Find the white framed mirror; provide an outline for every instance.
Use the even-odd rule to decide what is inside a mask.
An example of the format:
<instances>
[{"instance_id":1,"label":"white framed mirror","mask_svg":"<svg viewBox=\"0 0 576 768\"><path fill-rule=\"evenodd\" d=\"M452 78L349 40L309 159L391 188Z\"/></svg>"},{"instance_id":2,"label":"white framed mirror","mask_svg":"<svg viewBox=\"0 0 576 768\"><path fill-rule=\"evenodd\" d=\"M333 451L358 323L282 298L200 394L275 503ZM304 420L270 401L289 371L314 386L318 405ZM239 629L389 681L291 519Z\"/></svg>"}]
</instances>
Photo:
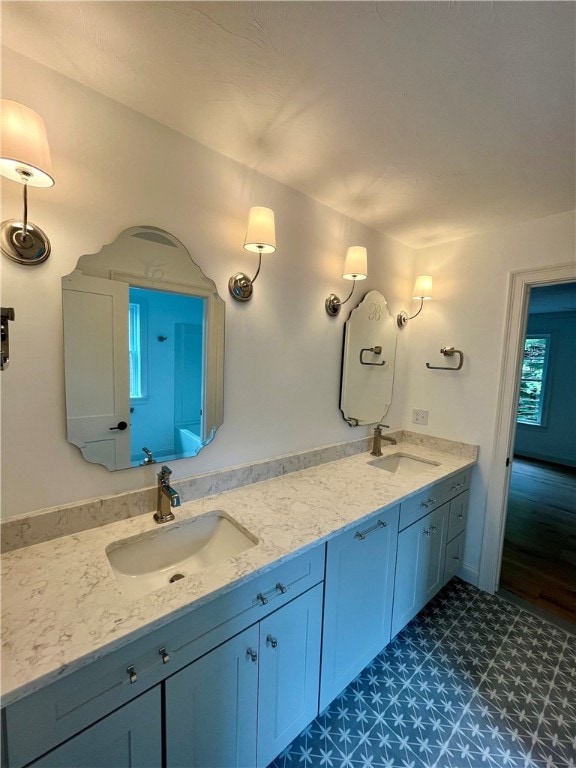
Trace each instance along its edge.
<instances>
[{"instance_id":1,"label":"white framed mirror","mask_svg":"<svg viewBox=\"0 0 576 768\"><path fill-rule=\"evenodd\" d=\"M98 253L81 256L75 270L62 278L67 429L68 441L79 447L85 459L114 470L196 455L214 436L223 419L224 306L213 281L206 277L181 242L169 233L155 227L139 226L124 230L116 240Z\"/></svg>"},{"instance_id":2,"label":"white framed mirror","mask_svg":"<svg viewBox=\"0 0 576 768\"><path fill-rule=\"evenodd\" d=\"M392 402L397 333L395 318L390 311L385 297L379 291L373 290L367 293L363 299L351 313L345 324L340 407L344 418L351 426L355 426L378 423L384 418Z\"/></svg>"}]
</instances>

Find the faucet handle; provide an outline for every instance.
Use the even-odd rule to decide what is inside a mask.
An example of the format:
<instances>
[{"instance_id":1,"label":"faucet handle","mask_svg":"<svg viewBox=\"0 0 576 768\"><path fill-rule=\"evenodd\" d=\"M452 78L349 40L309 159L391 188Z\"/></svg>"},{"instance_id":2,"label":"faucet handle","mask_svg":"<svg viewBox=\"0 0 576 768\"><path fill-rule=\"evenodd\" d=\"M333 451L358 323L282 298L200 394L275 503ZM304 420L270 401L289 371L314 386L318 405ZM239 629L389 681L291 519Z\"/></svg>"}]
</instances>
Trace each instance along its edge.
<instances>
[{"instance_id":1,"label":"faucet handle","mask_svg":"<svg viewBox=\"0 0 576 768\"><path fill-rule=\"evenodd\" d=\"M168 481L172 473L172 471L168 466L164 465L158 474L158 477L161 482Z\"/></svg>"},{"instance_id":2,"label":"faucet handle","mask_svg":"<svg viewBox=\"0 0 576 768\"><path fill-rule=\"evenodd\" d=\"M376 428L390 428L389 425L383 423L379 423Z\"/></svg>"}]
</instances>

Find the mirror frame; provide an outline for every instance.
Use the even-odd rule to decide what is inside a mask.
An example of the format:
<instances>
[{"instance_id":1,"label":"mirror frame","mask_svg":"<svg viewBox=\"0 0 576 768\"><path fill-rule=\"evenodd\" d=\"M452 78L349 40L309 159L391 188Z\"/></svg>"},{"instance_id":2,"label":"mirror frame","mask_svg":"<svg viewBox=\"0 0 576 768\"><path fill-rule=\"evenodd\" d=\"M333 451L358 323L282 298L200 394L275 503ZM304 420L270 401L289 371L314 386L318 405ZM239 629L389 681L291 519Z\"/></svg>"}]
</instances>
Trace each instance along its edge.
<instances>
[{"instance_id":1,"label":"mirror frame","mask_svg":"<svg viewBox=\"0 0 576 768\"><path fill-rule=\"evenodd\" d=\"M398 331L394 315L390 311L385 297L376 289L367 292L361 301L351 312L344 326L344 338L342 364L340 410L345 421L352 427L378 423L384 418L390 407L392 400ZM367 401L370 397L372 410L366 415Z\"/></svg>"},{"instance_id":2,"label":"mirror frame","mask_svg":"<svg viewBox=\"0 0 576 768\"><path fill-rule=\"evenodd\" d=\"M99 252L79 257L76 268L73 272L62 277L62 288L77 274L102 278L116 282L126 283L130 286L180 295L196 296L205 300L203 331L204 372L202 398L203 423L207 425L202 447L210 443L223 420L225 303L218 293L214 281L207 277L182 243L173 234L156 227L143 225L129 228L121 232L113 242L103 246ZM111 470L130 469L150 462L132 463L128 466L110 467L105 463L91 460L84 452L87 443L71 436L68 398L71 379L70 362L66 357L66 346L65 342L65 369L67 428L67 440L77 446L89 462L101 464ZM170 246L176 248L175 253L165 252L156 261L137 257L138 249L148 250L144 243L150 243L149 256L155 246ZM194 457L201 449L197 453L184 455L162 456L158 461ZM165 270L169 257L178 252L178 265L170 264L170 268ZM184 270L190 267L190 279L181 277ZM66 339L66 319L63 305L63 317L64 333Z\"/></svg>"}]
</instances>

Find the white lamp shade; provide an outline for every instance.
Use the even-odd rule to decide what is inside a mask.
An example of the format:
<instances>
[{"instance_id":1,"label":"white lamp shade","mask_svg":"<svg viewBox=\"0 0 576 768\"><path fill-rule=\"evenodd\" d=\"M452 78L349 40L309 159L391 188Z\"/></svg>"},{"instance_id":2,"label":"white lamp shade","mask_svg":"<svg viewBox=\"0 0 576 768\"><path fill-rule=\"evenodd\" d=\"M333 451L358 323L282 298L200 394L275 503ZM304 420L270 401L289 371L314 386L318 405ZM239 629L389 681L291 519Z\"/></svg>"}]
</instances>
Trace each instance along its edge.
<instances>
[{"instance_id":1,"label":"white lamp shade","mask_svg":"<svg viewBox=\"0 0 576 768\"><path fill-rule=\"evenodd\" d=\"M431 299L433 295L432 288L433 290L432 277L428 275L417 276L414 286L413 293L413 299Z\"/></svg>"},{"instance_id":2,"label":"white lamp shade","mask_svg":"<svg viewBox=\"0 0 576 768\"><path fill-rule=\"evenodd\" d=\"M18 172L18 168L31 174L26 181L29 186L44 187L51 187L54 183L50 155L45 125L43 119L31 109L15 101L1 99L1 123L0 174L17 182L24 183L22 176Z\"/></svg>"},{"instance_id":3,"label":"white lamp shade","mask_svg":"<svg viewBox=\"0 0 576 768\"><path fill-rule=\"evenodd\" d=\"M251 207L249 215L249 219L244 244L244 249L258 253L273 253L276 249L275 225L274 214L273 210L265 207Z\"/></svg>"},{"instance_id":4,"label":"white lamp shade","mask_svg":"<svg viewBox=\"0 0 576 768\"><path fill-rule=\"evenodd\" d=\"M343 278L350 280L359 280L366 279L367 275L367 248L360 246L353 246L348 248L344 265Z\"/></svg>"}]
</instances>

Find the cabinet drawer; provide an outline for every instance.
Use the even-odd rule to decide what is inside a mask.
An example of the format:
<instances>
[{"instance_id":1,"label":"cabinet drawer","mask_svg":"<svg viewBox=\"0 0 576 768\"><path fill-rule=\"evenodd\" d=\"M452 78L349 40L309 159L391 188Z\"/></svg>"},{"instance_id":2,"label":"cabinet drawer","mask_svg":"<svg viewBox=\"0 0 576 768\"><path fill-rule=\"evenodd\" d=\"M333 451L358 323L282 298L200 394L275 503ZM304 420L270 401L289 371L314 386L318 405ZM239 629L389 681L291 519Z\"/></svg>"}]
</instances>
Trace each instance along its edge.
<instances>
[{"instance_id":1,"label":"cabinet drawer","mask_svg":"<svg viewBox=\"0 0 576 768\"><path fill-rule=\"evenodd\" d=\"M448 582L451 578L457 574L462 564L463 564L464 555L465 533L461 533L446 545L446 555L444 573L444 583Z\"/></svg>"},{"instance_id":2,"label":"cabinet drawer","mask_svg":"<svg viewBox=\"0 0 576 768\"><path fill-rule=\"evenodd\" d=\"M6 708L5 719L8 764L10 768L20 768L141 693L323 580L325 547L319 546L264 573L190 612L124 647L49 685ZM17 727L20 722L34 723L36 727L24 729Z\"/></svg>"},{"instance_id":3,"label":"cabinet drawer","mask_svg":"<svg viewBox=\"0 0 576 768\"><path fill-rule=\"evenodd\" d=\"M470 467L440 482L402 502L400 506L400 517L399 530L402 530L462 492L469 487L470 475Z\"/></svg>"},{"instance_id":4,"label":"cabinet drawer","mask_svg":"<svg viewBox=\"0 0 576 768\"><path fill-rule=\"evenodd\" d=\"M450 501L449 523L448 530L448 541L450 541L456 536L462 533L466 528L468 505L469 495L469 491L466 491Z\"/></svg>"}]
</instances>

